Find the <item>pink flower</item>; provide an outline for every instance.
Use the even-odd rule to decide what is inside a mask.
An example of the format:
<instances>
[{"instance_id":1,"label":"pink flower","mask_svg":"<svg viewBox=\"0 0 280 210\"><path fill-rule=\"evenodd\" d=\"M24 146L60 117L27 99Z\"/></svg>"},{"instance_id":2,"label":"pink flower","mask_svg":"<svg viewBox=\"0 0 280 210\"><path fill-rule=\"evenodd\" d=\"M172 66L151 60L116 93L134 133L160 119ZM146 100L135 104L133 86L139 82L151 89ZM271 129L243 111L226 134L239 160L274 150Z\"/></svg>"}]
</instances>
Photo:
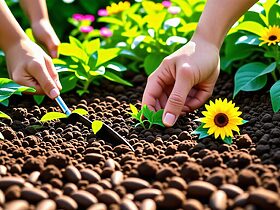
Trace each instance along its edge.
<instances>
[{"instance_id":1,"label":"pink flower","mask_svg":"<svg viewBox=\"0 0 280 210\"><path fill-rule=\"evenodd\" d=\"M98 13L99 16L108 16L108 13L106 9L99 9L97 13Z\"/></svg>"},{"instance_id":2,"label":"pink flower","mask_svg":"<svg viewBox=\"0 0 280 210\"><path fill-rule=\"evenodd\" d=\"M91 26L81 26L80 29L81 32L84 33L88 33L92 31L93 29L93 27Z\"/></svg>"},{"instance_id":3,"label":"pink flower","mask_svg":"<svg viewBox=\"0 0 280 210\"><path fill-rule=\"evenodd\" d=\"M92 22L96 19L95 18L93 15L89 14L83 15L84 14L75 13L77 14L73 14L72 17L74 19L78 21L81 21L86 20Z\"/></svg>"},{"instance_id":4,"label":"pink flower","mask_svg":"<svg viewBox=\"0 0 280 210\"><path fill-rule=\"evenodd\" d=\"M179 13L180 13L181 9L180 7L176 6L171 6L168 8L168 12L171 14L175 15Z\"/></svg>"},{"instance_id":5,"label":"pink flower","mask_svg":"<svg viewBox=\"0 0 280 210\"><path fill-rule=\"evenodd\" d=\"M83 20L87 20L92 22L96 19L95 18L94 16L90 14L87 14L83 16Z\"/></svg>"},{"instance_id":6,"label":"pink flower","mask_svg":"<svg viewBox=\"0 0 280 210\"><path fill-rule=\"evenodd\" d=\"M83 15L78 13L74 14L73 13L72 18L78 21L84 20L83 19Z\"/></svg>"},{"instance_id":7,"label":"pink flower","mask_svg":"<svg viewBox=\"0 0 280 210\"><path fill-rule=\"evenodd\" d=\"M100 30L100 35L103 37L107 38L112 36L113 34L113 33L110 29L106 27L102 27Z\"/></svg>"},{"instance_id":8,"label":"pink flower","mask_svg":"<svg viewBox=\"0 0 280 210\"><path fill-rule=\"evenodd\" d=\"M167 8L169 8L171 6L171 2L167 0L163 0L165 1L162 1L162 5Z\"/></svg>"}]
</instances>

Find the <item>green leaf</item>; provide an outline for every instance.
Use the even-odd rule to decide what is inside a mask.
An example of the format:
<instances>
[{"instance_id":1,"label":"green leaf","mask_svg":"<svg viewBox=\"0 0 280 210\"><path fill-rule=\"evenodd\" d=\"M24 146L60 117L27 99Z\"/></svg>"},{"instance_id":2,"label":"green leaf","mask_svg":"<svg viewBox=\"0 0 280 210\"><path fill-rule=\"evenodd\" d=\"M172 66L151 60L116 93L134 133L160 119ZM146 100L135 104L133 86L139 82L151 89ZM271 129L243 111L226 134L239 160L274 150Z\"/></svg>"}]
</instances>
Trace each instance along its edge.
<instances>
[{"instance_id":1,"label":"green leaf","mask_svg":"<svg viewBox=\"0 0 280 210\"><path fill-rule=\"evenodd\" d=\"M116 71L118 72L122 72L127 70L127 68L121 64L116 62L110 62L106 64L105 67Z\"/></svg>"},{"instance_id":2,"label":"green leaf","mask_svg":"<svg viewBox=\"0 0 280 210\"><path fill-rule=\"evenodd\" d=\"M0 131L0 139L3 140L4 140L4 137L2 133Z\"/></svg>"},{"instance_id":3,"label":"green leaf","mask_svg":"<svg viewBox=\"0 0 280 210\"><path fill-rule=\"evenodd\" d=\"M62 118L67 118L67 115L63 113L57 112L49 112L45 114L40 120L41 122L45 122L53 120L61 119Z\"/></svg>"},{"instance_id":4,"label":"green leaf","mask_svg":"<svg viewBox=\"0 0 280 210\"><path fill-rule=\"evenodd\" d=\"M73 44L67 43L61 43L58 48L58 53L62 55L68 56L72 56L81 60L85 62L87 61L88 57L84 50L77 46Z\"/></svg>"},{"instance_id":5,"label":"green leaf","mask_svg":"<svg viewBox=\"0 0 280 210\"><path fill-rule=\"evenodd\" d=\"M186 16L189 17L194 14L193 13L193 12L189 3L187 2L189 1L181 0L172 0L172 3L174 3L180 7L183 11Z\"/></svg>"},{"instance_id":6,"label":"green leaf","mask_svg":"<svg viewBox=\"0 0 280 210\"><path fill-rule=\"evenodd\" d=\"M162 121L162 117L164 110L162 109L160 110L159 110L153 114L152 118L152 122L150 123L154 124L164 127L165 127L165 126Z\"/></svg>"},{"instance_id":7,"label":"green leaf","mask_svg":"<svg viewBox=\"0 0 280 210\"><path fill-rule=\"evenodd\" d=\"M118 19L113 17L108 17L110 16L106 17L102 17L98 18L98 22L102 22L114 24L121 26L123 26L124 23Z\"/></svg>"},{"instance_id":8,"label":"green leaf","mask_svg":"<svg viewBox=\"0 0 280 210\"><path fill-rule=\"evenodd\" d=\"M115 58L119 55L120 49L118 48L112 48L108 49L101 49L97 51L98 53L97 61L96 66L98 66L107 62L113 59L114 58Z\"/></svg>"},{"instance_id":9,"label":"green leaf","mask_svg":"<svg viewBox=\"0 0 280 210\"><path fill-rule=\"evenodd\" d=\"M271 87L270 92L270 94L272 106L274 112L278 112L280 108L280 80L279 80Z\"/></svg>"},{"instance_id":10,"label":"green leaf","mask_svg":"<svg viewBox=\"0 0 280 210\"><path fill-rule=\"evenodd\" d=\"M261 43L258 36L254 35L243 35L245 36L241 36L235 43L236 44L244 44L255 45L257 46Z\"/></svg>"},{"instance_id":11,"label":"green leaf","mask_svg":"<svg viewBox=\"0 0 280 210\"><path fill-rule=\"evenodd\" d=\"M192 134L196 134L199 135L199 139L201 139L210 135L207 133L208 129L209 128L204 128L202 127L206 124L202 123L196 130L192 132Z\"/></svg>"},{"instance_id":12,"label":"green leaf","mask_svg":"<svg viewBox=\"0 0 280 210\"><path fill-rule=\"evenodd\" d=\"M125 85L129 86L133 86L131 83L123 79L117 75L111 72L107 71L106 71L104 75L102 75L102 76L111 81L112 81Z\"/></svg>"},{"instance_id":13,"label":"green leaf","mask_svg":"<svg viewBox=\"0 0 280 210\"><path fill-rule=\"evenodd\" d=\"M130 108L130 109L132 112L132 114L137 115L139 111L137 110L139 109L135 108L137 107L132 104L129 104Z\"/></svg>"},{"instance_id":14,"label":"green leaf","mask_svg":"<svg viewBox=\"0 0 280 210\"><path fill-rule=\"evenodd\" d=\"M75 45L80 48L83 49L83 45L82 44L79 40L72 36L69 36L69 38L70 44Z\"/></svg>"},{"instance_id":15,"label":"green leaf","mask_svg":"<svg viewBox=\"0 0 280 210\"><path fill-rule=\"evenodd\" d=\"M148 121L151 122L152 122L154 113L153 111L149 109L147 105L146 104L142 107L143 113L143 114Z\"/></svg>"},{"instance_id":16,"label":"green leaf","mask_svg":"<svg viewBox=\"0 0 280 210\"><path fill-rule=\"evenodd\" d=\"M94 67L95 69L98 58L98 54L99 53L95 52L91 54L89 58L88 65L89 67L93 69Z\"/></svg>"},{"instance_id":17,"label":"green leaf","mask_svg":"<svg viewBox=\"0 0 280 210\"><path fill-rule=\"evenodd\" d=\"M11 119L10 116L1 111L0 112L0 118Z\"/></svg>"},{"instance_id":18,"label":"green leaf","mask_svg":"<svg viewBox=\"0 0 280 210\"><path fill-rule=\"evenodd\" d=\"M227 144L232 144L233 142L232 141L232 137L228 136L229 137L226 137L222 140Z\"/></svg>"},{"instance_id":19,"label":"green leaf","mask_svg":"<svg viewBox=\"0 0 280 210\"><path fill-rule=\"evenodd\" d=\"M76 113L82 115L87 115L88 113L88 111L84 109L80 108L78 108L74 110L73 109L72 113Z\"/></svg>"},{"instance_id":20,"label":"green leaf","mask_svg":"<svg viewBox=\"0 0 280 210\"><path fill-rule=\"evenodd\" d=\"M37 104L38 105L40 105L43 101L45 97L44 95L34 95L33 98Z\"/></svg>"},{"instance_id":21,"label":"green leaf","mask_svg":"<svg viewBox=\"0 0 280 210\"><path fill-rule=\"evenodd\" d=\"M98 120L96 120L92 122L92 130L95 135L102 127L103 125L103 122Z\"/></svg>"},{"instance_id":22,"label":"green leaf","mask_svg":"<svg viewBox=\"0 0 280 210\"><path fill-rule=\"evenodd\" d=\"M100 39L95 39L88 42L85 42L83 43L84 47L85 48L88 55L90 55L100 49Z\"/></svg>"},{"instance_id":23,"label":"green leaf","mask_svg":"<svg viewBox=\"0 0 280 210\"><path fill-rule=\"evenodd\" d=\"M269 13L267 16L269 24L269 25L273 26L271 25L277 25L279 26L280 9L280 7L279 2L278 4L275 4L270 8Z\"/></svg>"},{"instance_id":24,"label":"green leaf","mask_svg":"<svg viewBox=\"0 0 280 210\"><path fill-rule=\"evenodd\" d=\"M242 30L250 32L255 34L259 36L262 36L263 34L263 32L265 28L264 26L257 22L249 21L243 21L245 22L241 22L237 27L238 30Z\"/></svg>"},{"instance_id":25,"label":"green leaf","mask_svg":"<svg viewBox=\"0 0 280 210\"><path fill-rule=\"evenodd\" d=\"M144 68L147 75L149 75L155 71L158 66L159 66L162 61L166 56L165 54L154 53L147 55L144 61Z\"/></svg>"},{"instance_id":26,"label":"green leaf","mask_svg":"<svg viewBox=\"0 0 280 210\"><path fill-rule=\"evenodd\" d=\"M72 74L67 76L65 75L60 75L60 80L62 87L61 93L64 93L74 89L76 87L78 79L74 74Z\"/></svg>"},{"instance_id":27,"label":"green leaf","mask_svg":"<svg viewBox=\"0 0 280 210\"><path fill-rule=\"evenodd\" d=\"M235 97L238 92L242 90L245 91L253 91L258 90L264 87L267 81L267 77L266 75L267 73L271 73L276 68L276 64L275 62L267 66L264 64L260 62L254 62L241 66L243 67L239 68L235 75L234 82L235 80L234 85L235 84L233 97Z\"/></svg>"},{"instance_id":28,"label":"green leaf","mask_svg":"<svg viewBox=\"0 0 280 210\"><path fill-rule=\"evenodd\" d=\"M152 28L153 29L157 32L161 27L163 24L164 18L165 20L166 13L154 13L152 14L146 15L144 18L144 19L147 23L148 24L148 28Z\"/></svg>"},{"instance_id":29,"label":"green leaf","mask_svg":"<svg viewBox=\"0 0 280 210\"><path fill-rule=\"evenodd\" d=\"M79 96L81 96L86 93L90 93L88 92L90 91L86 90L81 89L83 90L79 90L75 91L77 92Z\"/></svg>"}]
</instances>

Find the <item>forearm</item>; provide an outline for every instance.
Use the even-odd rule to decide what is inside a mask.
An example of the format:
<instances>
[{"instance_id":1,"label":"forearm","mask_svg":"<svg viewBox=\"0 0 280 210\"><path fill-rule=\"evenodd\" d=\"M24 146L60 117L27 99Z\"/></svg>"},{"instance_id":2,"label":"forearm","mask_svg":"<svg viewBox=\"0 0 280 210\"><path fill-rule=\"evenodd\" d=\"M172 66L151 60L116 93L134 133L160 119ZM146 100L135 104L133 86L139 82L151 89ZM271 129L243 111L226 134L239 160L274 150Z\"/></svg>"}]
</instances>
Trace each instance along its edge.
<instances>
[{"instance_id":1,"label":"forearm","mask_svg":"<svg viewBox=\"0 0 280 210\"><path fill-rule=\"evenodd\" d=\"M0 48L5 52L13 45L21 40L28 38L14 17L6 4L4 0L0 0Z\"/></svg>"},{"instance_id":2,"label":"forearm","mask_svg":"<svg viewBox=\"0 0 280 210\"><path fill-rule=\"evenodd\" d=\"M41 20L49 20L48 13L47 9L46 0L20 0L20 5L27 15L31 23L31 24Z\"/></svg>"},{"instance_id":3,"label":"forearm","mask_svg":"<svg viewBox=\"0 0 280 210\"><path fill-rule=\"evenodd\" d=\"M256 0L208 0L206 4L205 8L200 18L194 37L199 36L203 38L213 44L214 44L219 50L225 37L228 31L237 20L253 5L258 1Z\"/></svg>"}]
</instances>

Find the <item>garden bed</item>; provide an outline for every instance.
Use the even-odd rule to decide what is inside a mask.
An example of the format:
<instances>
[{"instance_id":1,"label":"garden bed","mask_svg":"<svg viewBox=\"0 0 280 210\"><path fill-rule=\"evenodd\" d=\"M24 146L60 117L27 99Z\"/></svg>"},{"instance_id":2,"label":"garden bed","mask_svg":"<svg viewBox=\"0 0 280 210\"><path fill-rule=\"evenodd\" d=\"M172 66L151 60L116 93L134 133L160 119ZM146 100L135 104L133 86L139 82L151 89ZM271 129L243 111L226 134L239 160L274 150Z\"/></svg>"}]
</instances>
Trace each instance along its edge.
<instances>
[{"instance_id":1,"label":"garden bed","mask_svg":"<svg viewBox=\"0 0 280 210\"><path fill-rule=\"evenodd\" d=\"M177 123L171 128L154 127L146 131L141 127L134 127L135 123L127 112L129 111L129 103L140 105L146 78L140 75L127 75L136 86L129 88L104 81L100 87L92 87L91 94L87 94L80 98L74 93L62 95L70 108L83 108L89 111L90 120L99 119L104 120L129 141L136 149L135 153L131 152L126 145L112 147L102 140L96 139L94 134L87 128L78 122L74 125L59 121L41 124L38 120L48 111L60 111L53 101L48 100L40 107L36 106L29 96L19 97L13 97L6 113L10 115L13 120L1 120L0 129L5 139L0 142L0 206L7 209L38 209L42 210L51 209L135 209L151 210L156 209L257 209L269 210L280 209L280 170L280 113L273 113L271 106L269 94L266 90L250 93L240 93L234 101L243 113L241 117L249 122L241 126L241 134L234 137L232 145L228 145L211 137L197 140L197 136L189 134L199 125L192 120L201 117L200 112L203 108L179 119ZM213 94L213 98L232 98L233 82L231 77L222 72Z\"/></svg>"}]
</instances>

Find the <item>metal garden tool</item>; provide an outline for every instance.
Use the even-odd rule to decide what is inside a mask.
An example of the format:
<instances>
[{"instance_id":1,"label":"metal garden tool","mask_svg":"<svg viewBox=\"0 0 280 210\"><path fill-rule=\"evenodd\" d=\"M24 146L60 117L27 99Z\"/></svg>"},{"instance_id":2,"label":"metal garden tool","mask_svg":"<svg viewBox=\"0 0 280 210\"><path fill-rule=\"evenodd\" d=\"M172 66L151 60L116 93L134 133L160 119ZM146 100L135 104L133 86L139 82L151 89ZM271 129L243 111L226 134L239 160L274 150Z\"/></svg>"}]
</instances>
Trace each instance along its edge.
<instances>
[{"instance_id":1,"label":"metal garden tool","mask_svg":"<svg viewBox=\"0 0 280 210\"><path fill-rule=\"evenodd\" d=\"M121 144L125 144L133 151L135 151L131 144L129 144L129 142L119 134L115 131L109 126L103 122L102 128L96 133L97 137L101 138L105 141L115 146ZM72 122L76 122L78 121L82 123L91 129L92 122L87 118L81 115L76 113L72 113L63 100L59 95L55 100L63 112L69 117L66 119Z\"/></svg>"}]
</instances>

